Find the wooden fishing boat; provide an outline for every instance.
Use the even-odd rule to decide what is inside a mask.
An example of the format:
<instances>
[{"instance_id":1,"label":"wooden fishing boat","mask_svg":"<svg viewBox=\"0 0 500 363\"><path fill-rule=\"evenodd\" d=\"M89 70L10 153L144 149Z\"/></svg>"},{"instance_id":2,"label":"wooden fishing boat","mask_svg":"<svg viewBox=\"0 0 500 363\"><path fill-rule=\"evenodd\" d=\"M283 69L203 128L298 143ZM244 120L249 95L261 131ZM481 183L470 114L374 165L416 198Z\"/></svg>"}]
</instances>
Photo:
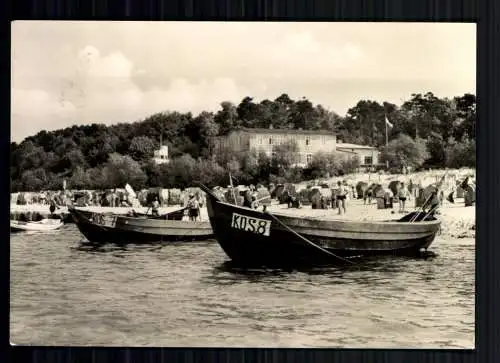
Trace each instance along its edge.
<instances>
[{"instance_id":1,"label":"wooden fishing boat","mask_svg":"<svg viewBox=\"0 0 500 363\"><path fill-rule=\"evenodd\" d=\"M39 232L50 231L57 230L65 224L59 219L43 219L39 221L25 221L11 220L10 223L11 232L24 232L22 231Z\"/></svg>"},{"instance_id":2,"label":"wooden fishing boat","mask_svg":"<svg viewBox=\"0 0 500 363\"><path fill-rule=\"evenodd\" d=\"M139 214L132 216L109 213L97 213L72 207L67 208L81 233L92 243L113 243L118 244L162 242L206 240L213 237L213 232L209 221L181 221L185 209L176 211L160 216L152 217L151 215Z\"/></svg>"},{"instance_id":3,"label":"wooden fishing boat","mask_svg":"<svg viewBox=\"0 0 500 363\"><path fill-rule=\"evenodd\" d=\"M229 204L220 199L202 184L202 189L206 192L208 216L217 241L228 256L235 262L247 265L285 265L346 263L347 258L357 256L388 255L403 255L412 256L419 255L430 246L440 227L441 222L431 215L420 213L415 219L415 211L398 220L378 221L373 222L337 220L322 218L289 216L279 213L274 214L254 209Z\"/></svg>"}]
</instances>

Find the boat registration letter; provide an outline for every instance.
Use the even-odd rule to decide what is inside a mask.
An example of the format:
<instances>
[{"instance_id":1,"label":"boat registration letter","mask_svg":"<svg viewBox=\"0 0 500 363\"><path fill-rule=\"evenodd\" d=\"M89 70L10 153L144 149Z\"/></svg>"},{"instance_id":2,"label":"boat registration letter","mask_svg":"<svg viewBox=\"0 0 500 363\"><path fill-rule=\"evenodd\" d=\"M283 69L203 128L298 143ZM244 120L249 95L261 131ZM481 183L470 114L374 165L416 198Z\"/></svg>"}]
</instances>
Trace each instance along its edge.
<instances>
[{"instance_id":1,"label":"boat registration letter","mask_svg":"<svg viewBox=\"0 0 500 363\"><path fill-rule=\"evenodd\" d=\"M93 213L92 216L93 223L106 227L114 228L116 224L117 217L112 215L107 215L100 213Z\"/></svg>"},{"instance_id":2,"label":"boat registration letter","mask_svg":"<svg viewBox=\"0 0 500 363\"><path fill-rule=\"evenodd\" d=\"M231 227L237 229L258 234L265 236L270 236L271 221L242 215L233 212L232 218Z\"/></svg>"}]
</instances>

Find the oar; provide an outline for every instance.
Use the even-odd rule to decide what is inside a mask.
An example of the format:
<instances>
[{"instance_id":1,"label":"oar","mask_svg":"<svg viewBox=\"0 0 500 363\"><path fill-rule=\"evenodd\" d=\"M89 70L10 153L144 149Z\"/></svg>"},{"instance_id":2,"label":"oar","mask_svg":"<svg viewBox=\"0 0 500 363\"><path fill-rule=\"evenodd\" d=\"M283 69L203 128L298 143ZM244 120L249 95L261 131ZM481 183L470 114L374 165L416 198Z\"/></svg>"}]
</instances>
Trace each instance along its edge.
<instances>
[{"instance_id":1,"label":"oar","mask_svg":"<svg viewBox=\"0 0 500 363\"><path fill-rule=\"evenodd\" d=\"M270 216L278 223L292 233L310 245L331 256L343 261L350 263L354 265L358 265L352 261L349 260L335 254L329 251L314 243L308 239L298 233L285 224L272 214L268 212L265 213Z\"/></svg>"},{"instance_id":2,"label":"oar","mask_svg":"<svg viewBox=\"0 0 500 363\"><path fill-rule=\"evenodd\" d=\"M420 215L421 211L423 211L429 201L432 196L433 198L433 193L431 193L431 194L417 210L416 212L417 212L410 220L409 222L411 223L415 221L418 217Z\"/></svg>"},{"instance_id":3,"label":"oar","mask_svg":"<svg viewBox=\"0 0 500 363\"><path fill-rule=\"evenodd\" d=\"M430 195L422 206L421 208L422 210L423 211L428 202L434 195L434 194L437 195L441 189L443 183L448 173L447 171L442 177L440 180L441 181L437 183L435 192L430 194ZM415 216L410 219L410 222L414 222L420 214L421 212L419 211Z\"/></svg>"},{"instance_id":4,"label":"oar","mask_svg":"<svg viewBox=\"0 0 500 363\"><path fill-rule=\"evenodd\" d=\"M169 216L175 213L182 212L180 211L184 211L189 208L187 206L182 208L181 209L172 211L165 214L160 217L166 217L168 219Z\"/></svg>"},{"instance_id":5,"label":"oar","mask_svg":"<svg viewBox=\"0 0 500 363\"><path fill-rule=\"evenodd\" d=\"M270 198L269 196L266 196L261 198L254 200L256 201L252 201L252 205L254 203L259 203L263 200Z\"/></svg>"},{"instance_id":6,"label":"oar","mask_svg":"<svg viewBox=\"0 0 500 363\"><path fill-rule=\"evenodd\" d=\"M439 204L436 205L427 212L427 213L422 220L423 221L433 212L438 208Z\"/></svg>"}]
</instances>

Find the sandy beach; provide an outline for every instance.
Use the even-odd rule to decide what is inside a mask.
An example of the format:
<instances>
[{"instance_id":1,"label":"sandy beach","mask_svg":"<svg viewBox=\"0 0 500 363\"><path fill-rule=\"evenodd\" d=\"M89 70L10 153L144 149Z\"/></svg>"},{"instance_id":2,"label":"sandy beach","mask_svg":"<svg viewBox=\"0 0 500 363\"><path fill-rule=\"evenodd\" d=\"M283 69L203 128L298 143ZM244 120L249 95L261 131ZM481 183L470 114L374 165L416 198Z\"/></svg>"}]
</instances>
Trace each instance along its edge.
<instances>
[{"instance_id":1,"label":"sandy beach","mask_svg":"<svg viewBox=\"0 0 500 363\"><path fill-rule=\"evenodd\" d=\"M279 205L274 201L268 210L272 212L300 216L305 216L321 218L327 218L360 221L397 219L402 215L396 212L399 205L395 204L393 209L378 209L375 200L369 205L364 205L362 200L347 200L347 214L338 215L338 209L313 209L309 206L303 206L299 209L289 209L285 204ZM442 221L441 236L458 238L469 237L475 237L475 207L464 207L464 203L462 198L457 198L453 204L445 200L440 210L440 218ZM27 211L47 213L49 207L46 205L19 205L11 204L11 212L29 212ZM89 210L99 213L112 213L125 214L133 208L123 207L112 208L108 207L90 206L92 207L83 207L80 209ZM158 209L160 214L167 213L180 208L180 206L170 206ZM201 220L208 220L208 217L206 208L201 208ZM406 207L407 212L414 210L414 200L410 200ZM145 207L134 208L136 212L146 213L149 208ZM68 213L67 207L62 207L56 212L61 213Z\"/></svg>"}]
</instances>

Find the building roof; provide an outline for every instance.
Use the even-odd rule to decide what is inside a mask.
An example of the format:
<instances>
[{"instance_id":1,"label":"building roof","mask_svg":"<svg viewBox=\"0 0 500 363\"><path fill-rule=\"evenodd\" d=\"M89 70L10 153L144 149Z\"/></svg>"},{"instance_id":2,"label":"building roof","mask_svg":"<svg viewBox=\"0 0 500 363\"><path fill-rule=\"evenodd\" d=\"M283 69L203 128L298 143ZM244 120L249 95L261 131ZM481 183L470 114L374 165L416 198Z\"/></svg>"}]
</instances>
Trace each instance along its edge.
<instances>
[{"instance_id":1,"label":"building roof","mask_svg":"<svg viewBox=\"0 0 500 363\"><path fill-rule=\"evenodd\" d=\"M349 143L337 143L336 147L339 149L377 149L374 147L362 145L353 144Z\"/></svg>"},{"instance_id":2,"label":"building roof","mask_svg":"<svg viewBox=\"0 0 500 363\"><path fill-rule=\"evenodd\" d=\"M356 152L348 150L337 150L338 152L352 154L356 154Z\"/></svg>"},{"instance_id":3,"label":"building roof","mask_svg":"<svg viewBox=\"0 0 500 363\"><path fill-rule=\"evenodd\" d=\"M334 132L327 130L308 130L292 129L258 128L242 128L234 131L242 131L251 133L270 134L268 133L277 134L287 134L308 135L325 135L334 136L335 134Z\"/></svg>"}]
</instances>

